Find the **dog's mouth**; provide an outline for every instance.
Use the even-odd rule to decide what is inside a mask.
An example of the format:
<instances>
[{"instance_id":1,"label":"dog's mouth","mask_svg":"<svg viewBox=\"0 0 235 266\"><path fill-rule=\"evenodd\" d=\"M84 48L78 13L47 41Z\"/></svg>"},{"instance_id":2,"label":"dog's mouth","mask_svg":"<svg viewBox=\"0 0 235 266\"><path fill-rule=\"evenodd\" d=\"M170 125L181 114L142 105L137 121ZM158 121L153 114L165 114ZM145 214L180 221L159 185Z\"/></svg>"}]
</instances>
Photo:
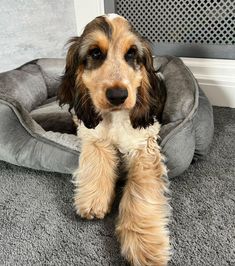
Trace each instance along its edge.
<instances>
[{"instance_id":1,"label":"dog's mouth","mask_svg":"<svg viewBox=\"0 0 235 266\"><path fill-rule=\"evenodd\" d=\"M109 110L112 112L118 111L122 109L121 107L114 107Z\"/></svg>"},{"instance_id":2,"label":"dog's mouth","mask_svg":"<svg viewBox=\"0 0 235 266\"><path fill-rule=\"evenodd\" d=\"M128 106L124 103L120 105L117 106L109 104L108 102L105 107L103 105L103 108L100 108L96 109L100 111L98 112L105 114L113 112L122 111L130 111L135 105L132 107L133 106Z\"/></svg>"},{"instance_id":3,"label":"dog's mouth","mask_svg":"<svg viewBox=\"0 0 235 266\"><path fill-rule=\"evenodd\" d=\"M127 109L123 103L122 105L116 106L111 106L103 111L107 112L114 112L122 110L127 110L128 108Z\"/></svg>"},{"instance_id":4,"label":"dog's mouth","mask_svg":"<svg viewBox=\"0 0 235 266\"><path fill-rule=\"evenodd\" d=\"M106 101L105 104L99 106L98 109L99 110L103 113L113 112L125 110L128 111L132 110L135 106L136 105L136 101L130 102L125 102L121 104L117 105L114 105Z\"/></svg>"}]
</instances>

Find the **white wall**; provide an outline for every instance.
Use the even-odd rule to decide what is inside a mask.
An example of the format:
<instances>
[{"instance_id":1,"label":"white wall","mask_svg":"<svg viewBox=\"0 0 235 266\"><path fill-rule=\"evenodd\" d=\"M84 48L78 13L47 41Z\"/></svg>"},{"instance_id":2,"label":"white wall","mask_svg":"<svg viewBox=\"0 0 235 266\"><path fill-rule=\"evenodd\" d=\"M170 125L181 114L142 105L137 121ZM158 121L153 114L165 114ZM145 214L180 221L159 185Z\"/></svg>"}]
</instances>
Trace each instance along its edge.
<instances>
[{"instance_id":1,"label":"white wall","mask_svg":"<svg viewBox=\"0 0 235 266\"><path fill-rule=\"evenodd\" d=\"M103 0L74 0L74 2L76 18L77 32L79 36L82 32L86 24L96 17L104 14L104 4Z\"/></svg>"},{"instance_id":2,"label":"white wall","mask_svg":"<svg viewBox=\"0 0 235 266\"><path fill-rule=\"evenodd\" d=\"M73 1L63 0L23 0L19 1L13 0L0 0L0 73L17 67L31 60L42 57L64 57L66 52L65 45L69 38L77 34L76 25L74 5Z\"/></svg>"}]
</instances>

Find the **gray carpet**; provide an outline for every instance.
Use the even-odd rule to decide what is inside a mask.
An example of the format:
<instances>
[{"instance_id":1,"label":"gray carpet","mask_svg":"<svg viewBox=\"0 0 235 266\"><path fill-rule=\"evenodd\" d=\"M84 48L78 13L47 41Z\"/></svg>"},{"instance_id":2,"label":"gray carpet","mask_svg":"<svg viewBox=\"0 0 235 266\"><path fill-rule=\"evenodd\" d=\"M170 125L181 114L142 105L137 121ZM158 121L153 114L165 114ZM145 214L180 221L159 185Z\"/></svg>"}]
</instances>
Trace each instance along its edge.
<instances>
[{"instance_id":1,"label":"gray carpet","mask_svg":"<svg viewBox=\"0 0 235 266\"><path fill-rule=\"evenodd\" d=\"M114 235L114 226L117 213L118 200L116 200L111 214L101 221L86 221L76 217L72 205L73 186L70 181L70 176L31 170L14 166L0 161L0 265L83 265L104 265L119 266L126 265L119 253L119 247ZM234 144L235 132L235 109L214 107L215 125L215 136L210 152L204 161L198 161L191 165L189 169L179 177L175 178L171 183L173 215L172 222L170 226L174 254L170 265L201 266L211 265L216 266L235 265L235 148ZM119 196L122 190L118 188Z\"/></svg>"}]
</instances>

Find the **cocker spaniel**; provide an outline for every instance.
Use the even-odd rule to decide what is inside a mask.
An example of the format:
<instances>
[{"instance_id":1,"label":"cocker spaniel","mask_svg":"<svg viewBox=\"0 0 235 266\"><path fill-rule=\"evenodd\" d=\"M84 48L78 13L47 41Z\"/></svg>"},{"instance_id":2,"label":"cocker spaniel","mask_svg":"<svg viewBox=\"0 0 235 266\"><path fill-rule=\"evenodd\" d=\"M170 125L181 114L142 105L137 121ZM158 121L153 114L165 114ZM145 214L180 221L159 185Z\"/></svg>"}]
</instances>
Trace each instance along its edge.
<instances>
[{"instance_id":1,"label":"cocker spaniel","mask_svg":"<svg viewBox=\"0 0 235 266\"><path fill-rule=\"evenodd\" d=\"M86 26L81 36L73 38L66 59L66 66L58 96L60 105L69 103L71 111L72 107L79 121L78 136L81 140L81 151L78 168L74 174L75 191L74 202L77 213L82 217L89 219L97 218L102 219L110 210L115 195L115 184L118 178L117 168L120 161L120 154L127 170L127 178L119 208L119 213L116 226L116 233L121 245L121 251L124 257L133 265L167 265L170 255L169 235L167 227L170 210L166 194L168 190L167 171L157 141L162 113L166 96L166 92L162 79L155 73L150 46L147 41L136 32L128 21L120 16L113 14L97 17Z\"/></svg>"}]
</instances>

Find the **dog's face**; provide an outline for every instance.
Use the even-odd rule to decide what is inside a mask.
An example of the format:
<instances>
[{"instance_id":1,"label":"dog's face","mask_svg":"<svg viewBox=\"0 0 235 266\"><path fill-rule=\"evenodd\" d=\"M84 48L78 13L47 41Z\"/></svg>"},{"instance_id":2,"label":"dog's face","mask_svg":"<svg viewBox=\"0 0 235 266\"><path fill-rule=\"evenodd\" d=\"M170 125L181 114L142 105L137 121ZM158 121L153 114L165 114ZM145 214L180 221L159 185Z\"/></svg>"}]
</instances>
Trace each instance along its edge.
<instances>
[{"instance_id":1,"label":"dog's face","mask_svg":"<svg viewBox=\"0 0 235 266\"><path fill-rule=\"evenodd\" d=\"M79 119L83 121L88 128L95 128L101 120L104 113L125 109L129 111L131 122L134 128L139 127L146 127L154 122L154 116L159 119L163 108L165 97L165 90L160 86L160 82L154 72L152 57L148 43L135 31L127 20L119 16L101 16L90 22L85 28L81 37L76 37L71 40L71 44L67 56L65 73L63 77L59 92L59 96L60 104L69 103L71 108L73 107Z\"/></svg>"}]
</instances>

